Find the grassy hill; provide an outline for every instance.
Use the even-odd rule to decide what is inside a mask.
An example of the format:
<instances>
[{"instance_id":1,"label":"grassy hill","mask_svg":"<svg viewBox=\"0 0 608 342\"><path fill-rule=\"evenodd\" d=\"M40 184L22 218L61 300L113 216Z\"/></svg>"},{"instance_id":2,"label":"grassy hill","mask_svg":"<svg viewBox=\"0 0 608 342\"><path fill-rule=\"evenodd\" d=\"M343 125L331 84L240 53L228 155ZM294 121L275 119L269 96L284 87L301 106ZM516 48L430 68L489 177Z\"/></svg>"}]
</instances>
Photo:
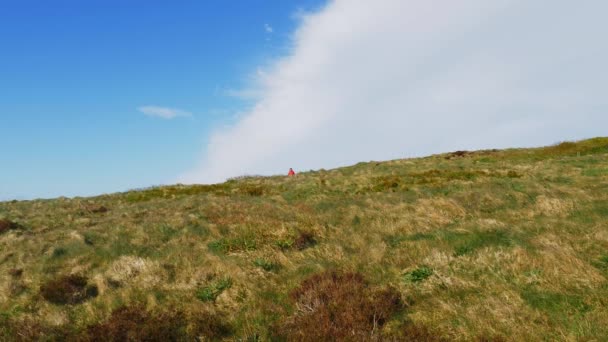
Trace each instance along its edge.
<instances>
[{"instance_id":1,"label":"grassy hill","mask_svg":"<svg viewBox=\"0 0 608 342\"><path fill-rule=\"evenodd\" d=\"M330 337L349 340L608 340L608 137L572 142L542 148L456 152L423 158L363 163L339 169L300 173L295 177L245 177L214 185L165 187L87 198L0 202L0 340L197 340L322 340Z\"/></svg>"}]
</instances>

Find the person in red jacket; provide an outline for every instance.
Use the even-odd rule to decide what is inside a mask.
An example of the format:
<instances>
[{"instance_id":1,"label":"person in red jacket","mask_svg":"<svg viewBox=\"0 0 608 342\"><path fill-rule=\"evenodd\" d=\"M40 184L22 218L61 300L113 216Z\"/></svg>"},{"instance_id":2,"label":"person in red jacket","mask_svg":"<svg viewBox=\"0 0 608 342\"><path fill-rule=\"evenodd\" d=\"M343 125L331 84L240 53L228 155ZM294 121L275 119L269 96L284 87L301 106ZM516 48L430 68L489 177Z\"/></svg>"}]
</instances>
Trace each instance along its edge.
<instances>
[{"instance_id":1,"label":"person in red jacket","mask_svg":"<svg viewBox=\"0 0 608 342\"><path fill-rule=\"evenodd\" d=\"M291 168L290 167L288 174L288 176L295 176L295 173L293 169Z\"/></svg>"}]
</instances>

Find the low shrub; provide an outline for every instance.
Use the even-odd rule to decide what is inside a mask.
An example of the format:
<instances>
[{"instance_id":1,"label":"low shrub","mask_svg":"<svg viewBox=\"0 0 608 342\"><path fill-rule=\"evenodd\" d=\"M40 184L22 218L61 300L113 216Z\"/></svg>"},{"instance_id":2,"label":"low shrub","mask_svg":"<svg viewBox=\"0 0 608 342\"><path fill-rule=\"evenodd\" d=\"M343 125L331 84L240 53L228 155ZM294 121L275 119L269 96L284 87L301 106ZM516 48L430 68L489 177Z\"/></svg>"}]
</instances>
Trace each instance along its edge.
<instances>
[{"instance_id":1,"label":"low shrub","mask_svg":"<svg viewBox=\"0 0 608 342\"><path fill-rule=\"evenodd\" d=\"M21 268L13 268L8 271L8 272L10 276L14 278L18 278L22 276L23 274L23 269Z\"/></svg>"},{"instance_id":2,"label":"low shrub","mask_svg":"<svg viewBox=\"0 0 608 342\"><path fill-rule=\"evenodd\" d=\"M40 293L43 298L52 303L62 305L67 304L69 305L78 304L85 301L90 298L96 297L98 293L97 285L87 285L88 281L86 277L77 275L68 275L57 278L40 286Z\"/></svg>"},{"instance_id":3,"label":"low shrub","mask_svg":"<svg viewBox=\"0 0 608 342\"><path fill-rule=\"evenodd\" d=\"M150 342L157 341L192 341L201 339L206 340L217 340L229 334L231 329L217 317L208 313L201 312L192 317L188 318L183 312L175 310L168 310L161 312L149 312L142 306L138 306L124 307L115 310L109 318L104 322L88 327L85 336L82 340L91 342L102 341L146 341Z\"/></svg>"},{"instance_id":4,"label":"low shrub","mask_svg":"<svg viewBox=\"0 0 608 342\"><path fill-rule=\"evenodd\" d=\"M14 230L22 228L21 227L21 225L12 221L5 219L0 219L0 234L1 234L10 230Z\"/></svg>"},{"instance_id":5,"label":"low shrub","mask_svg":"<svg viewBox=\"0 0 608 342\"><path fill-rule=\"evenodd\" d=\"M294 243L294 247L299 250L302 250L312 246L316 245L317 241L316 241L314 233L306 231L302 232L300 232L298 236L295 240Z\"/></svg>"},{"instance_id":6,"label":"low shrub","mask_svg":"<svg viewBox=\"0 0 608 342\"><path fill-rule=\"evenodd\" d=\"M399 293L391 288L380 290L373 289L359 273L344 273L327 271L313 276L303 281L300 286L290 293L290 298L294 303L296 310L293 315L282 320L277 330L280 337L290 341L364 340L368 340L379 337L379 331L392 316L403 308Z\"/></svg>"},{"instance_id":7,"label":"low shrub","mask_svg":"<svg viewBox=\"0 0 608 342\"><path fill-rule=\"evenodd\" d=\"M445 159L461 158L472 154L473 153L465 150L465 151L460 150L462 151L457 151L449 153L445 156Z\"/></svg>"}]
</instances>

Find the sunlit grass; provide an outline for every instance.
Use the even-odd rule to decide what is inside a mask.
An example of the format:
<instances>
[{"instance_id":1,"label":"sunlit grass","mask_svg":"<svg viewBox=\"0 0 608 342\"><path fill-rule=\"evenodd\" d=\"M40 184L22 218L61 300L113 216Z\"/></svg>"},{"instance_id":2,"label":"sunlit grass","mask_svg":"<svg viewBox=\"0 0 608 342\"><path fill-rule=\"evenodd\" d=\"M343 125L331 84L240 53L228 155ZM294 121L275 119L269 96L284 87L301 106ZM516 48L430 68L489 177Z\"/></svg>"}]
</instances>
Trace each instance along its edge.
<instances>
[{"instance_id":1,"label":"sunlit grass","mask_svg":"<svg viewBox=\"0 0 608 342\"><path fill-rule=\"evenodd\" d=\"M323 339L327 334L352 332L382 340L422 339L427 340L605 340L608 335L608 173L608 137L565 143L542 148L457 152L413 159L361 163L341 169L301 172L295 177L245 177L214 185L158 187L90 198L0 202L0 340L11 340L18 335L31 340L68 337L84 338L93 332L146 329L150 333L189 338L197 334L211 339L250 340L290 339L313 332ZM126 326L131 318L147 320L148 325ZM359 321L345 330L331 325L333 316L343 326ZM61 288L74 289L74 297L62 296Z\"/></svg>"}]
</instances>

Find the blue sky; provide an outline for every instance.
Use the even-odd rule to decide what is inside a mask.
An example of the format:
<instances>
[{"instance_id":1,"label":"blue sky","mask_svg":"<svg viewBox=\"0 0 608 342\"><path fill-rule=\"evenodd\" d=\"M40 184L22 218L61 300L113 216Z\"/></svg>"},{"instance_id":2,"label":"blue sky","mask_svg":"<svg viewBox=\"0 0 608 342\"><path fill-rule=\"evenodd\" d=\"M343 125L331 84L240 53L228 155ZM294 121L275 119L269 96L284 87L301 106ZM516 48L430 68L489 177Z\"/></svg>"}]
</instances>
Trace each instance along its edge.
<instances>
[{"instance_id":1,"label":"blue sky","mask_svg":"<svg viewBox=\"0 0 608 342\"><path fill-rule=\"evenodd\" d=\"M235 114L247 107L249 102L227 94L232 90L244 87L255 69L285 51L298 21L293 16L299 11L317 10L322 4L320 0L186 1L116 0L37 0L0 0L0 192L0 199L87 195L124 190L168 182L195 164L212 129L231 122ZM170 120L148 116L136 109L142 106L157 106L182 109L193 115Z\"/></svg>"},{"instance_id":2,"label":"blue sky","mask_svg":"<svg viewBox=\"0 0 608 342\"><path fill-rule=\"evenodd\" d=\"M535 146L608 135L608 99L604 89L608 83L607 2L603 0L576 2L565 0L325 0L169 1L107 0L0 0L0 199L92 195L168 183L211 183L246 174L284 174L292 166L296 171L343 166L363 161L404 158L458 150Z\"/></svg>"}]
</instances>

